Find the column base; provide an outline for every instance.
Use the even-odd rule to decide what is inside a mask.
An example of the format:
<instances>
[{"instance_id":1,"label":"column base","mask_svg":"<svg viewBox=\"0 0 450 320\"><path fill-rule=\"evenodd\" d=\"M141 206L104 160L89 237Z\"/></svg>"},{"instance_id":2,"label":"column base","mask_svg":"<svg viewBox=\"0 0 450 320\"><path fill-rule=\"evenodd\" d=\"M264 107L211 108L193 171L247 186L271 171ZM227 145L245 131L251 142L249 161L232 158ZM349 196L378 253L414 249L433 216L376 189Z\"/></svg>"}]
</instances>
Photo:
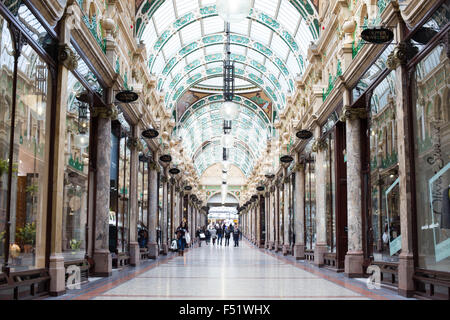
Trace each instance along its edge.
<instances>
[{"instance_id":1,"label":"column base","mask_svg":"<svg viewBox=\"0 0 450 320\"><path fill-rule=\"evenodd\" d=\"M412 297L415 291L415 287L413 278L414 272L414 259L412 253L411 255L405 254L406 255L399 254L398 275L398 293L403 296L408 297Z\"/></svg>"},{"instance_id":2,"label":"column base","mask_svg":"<svg viewBox=\"0 0 450 320\"><path fill-rule=\"evenodd\" d=\"M65 275L64 258L63 256L55 255L51 255L49 265L50 285L50 289L49 294L52 296L58 296L64 294L66 291Z\"/></svg>"},{"instance_id":3,"label":"column base","mask_svg":"<svg viewBox=\"0 0 450 320\"><path fill-rule=\"evenodd\" d=\"M258 248L265 248L265 246L264 241L260 241L258 245Z\"/></svg>"},{"instance_id":4,"label":"column base","mask_svg":"<svg viewBox=\"0 0 450 320\"><path fill-rule=\"evenodd\" d=\"M294 245L294 256L296 260L304 260L305 258L305 246L300 244L296 244L298 245Z\"/></svg>"},{"instance_id":5,"label":"column base","mask_svg":"<svg viewBox=\"0 0 450 320\"><path fill-rule=\"evenodd\" d=\"M167 255L168 253L168 244L163 243L161 247L162 249L162 253L163 255Z\"/></svg>"},{"instance_id":6,"label":"column base","mask_svg":"<svg viewBox=\"0 0 450 320\"><path fill-rule=\"evenodd\" d=\"M148 258L151 259L155 259L157 258L159 254L159 250L158 245L157 243L149 243L148 246Z\"/></svg>"},{"instance_id":7,"label":"column base","mask_svg":"<svg viewBox=\"0 0 450 320\"><path fill-rule=\"evenodd\" d=\"M108 277L112 275L112 258L110 253L109 250L99 250L93 254L94 266L94 275L100 277Z\"/></svg>"},{"instance_id":8,"label":"column base","mask_svg":"<svg viewBox=\"0 0 450 320\"><path fill-rule=\"evenodd\" d=\"M136 242L130 242L129 246L130 254L130 265L133 266L138 266L140 263L140 251L139 244Z\"/></svg>"},{"instance_id":9,"label":"column base","mask_svg":"<svg viewBox=\"0 0 450 320\"><path fill-rule=\"evenodd\" d=\"M282 253L284 256L288 255L289 251L289 246L288 244L284 244L282 247Z\"/></svg>"},{"instance_id":10,"label":"column base","mask_svg":"<svg viewBox=\"0 0 450 320\"><path fill-rule=\"evenodd\" d=\"M363 252L347 252L345 259L344 272L346 276L350 278L361 277L363 276L363 263L364 261Z\"/></svg>"},{"instance_id":11,"label":"column base","mask_svg":"<svg viewBox=\"0 0 450 320\"><path fill-rule=\"evenodd\" d=\"M324 255L328 250L327 245L325 244L316 244L314 251L314 264L319 267L322 267L324 264Z\"/></svg>"}]
</instances>

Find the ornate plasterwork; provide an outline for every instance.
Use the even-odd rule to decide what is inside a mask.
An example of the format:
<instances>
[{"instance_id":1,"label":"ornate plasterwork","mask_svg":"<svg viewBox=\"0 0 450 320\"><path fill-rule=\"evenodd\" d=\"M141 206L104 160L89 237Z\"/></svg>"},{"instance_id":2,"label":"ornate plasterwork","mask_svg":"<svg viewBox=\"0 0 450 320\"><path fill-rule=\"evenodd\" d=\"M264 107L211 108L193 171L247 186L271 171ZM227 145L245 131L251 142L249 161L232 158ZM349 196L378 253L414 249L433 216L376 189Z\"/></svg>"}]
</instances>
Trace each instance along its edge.
<instances>
[{"instance_id":1,"label":"ornate plasterwork","mask_svg":"<svg viewBox=\"0 0 450 320\"><path fill-rule=\"evenodd\" d=\"M344 122L348 120L363 119L367 117L367 112L365 108L353 108L346 106L345 106L340 117L340 121L342 121Z\"/></svg>"}]
</instances>

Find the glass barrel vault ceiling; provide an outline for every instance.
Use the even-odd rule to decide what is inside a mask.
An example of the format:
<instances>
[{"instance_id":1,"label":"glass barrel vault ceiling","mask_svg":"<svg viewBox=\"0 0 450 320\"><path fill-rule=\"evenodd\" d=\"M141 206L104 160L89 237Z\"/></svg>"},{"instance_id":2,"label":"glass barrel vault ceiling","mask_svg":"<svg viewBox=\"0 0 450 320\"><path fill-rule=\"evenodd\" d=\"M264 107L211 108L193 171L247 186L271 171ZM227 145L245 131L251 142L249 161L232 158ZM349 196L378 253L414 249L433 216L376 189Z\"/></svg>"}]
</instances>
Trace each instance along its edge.
<instances>
[{"instance_id":1,"label":"glass barrel vault ceiling","mask_svg":"<svg viewBox=\"0 0 450 320\"><path fill-rule=\"evenodd\" d=\"M144 0L137 12L135 29L138 38L147 45L148 59L148 66L151 73L157 76L157 89L165 94L165 106L172 111L185 92L197 84L216 83L223 75L222 62L225 57L226 25L218 15L215 6L216 0ZM279 113L286 105L286 97L293 89L295 78L303 73L308 64L306 57L309 44L317 38L320 30L316 9L310 0L252 0L253 6L248 18L238 23L230 23L231 59L235 61L236 69L236 80L258 87L272 100L274 109ZM217 157L221 162L222 152L220 142L223 120L220 116L219 108L220 104L215 103L196 109L191 108L182 115L176 115L177 119L188 119L185 123L179 122L176 130L194 161L199 174ZM246 108L242 103L241 109L244 115L239 121L233 122L233 133L240 147L232 149L231 154L237 153L235 164L247 175L251 170L253 161L257 159L265 147L266 138L273 134L271 126L266 123L267 119L258 114L261 109ZM244 155L239 155L239 149L246 150Z\"/></svg>"}]
</instances>

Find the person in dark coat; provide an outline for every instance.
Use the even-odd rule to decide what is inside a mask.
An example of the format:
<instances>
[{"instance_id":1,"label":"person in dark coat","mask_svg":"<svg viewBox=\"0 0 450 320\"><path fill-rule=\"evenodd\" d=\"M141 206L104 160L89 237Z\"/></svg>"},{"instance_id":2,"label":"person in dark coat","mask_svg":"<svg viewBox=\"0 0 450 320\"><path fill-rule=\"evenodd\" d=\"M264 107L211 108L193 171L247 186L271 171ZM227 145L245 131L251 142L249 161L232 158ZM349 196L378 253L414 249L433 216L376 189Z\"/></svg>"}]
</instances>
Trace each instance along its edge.
<instances>
[{"instance_id":1,"label":"person in dark coat","mask_svg":"<svg viewBox=\"0 0 450 320\"><path fill-rule=\"evenodd\" d=\"M225 232L225 246L229 246L229 242L232 231L231 229L231 225L227 226L226 225Z\"/></svg>"},{"instance_id":2,"label":"person in dark coat","mask_svg":"<svg viewBox=\"0 0 450 320\"><path fill-rule=\"evenodd\" d=\"M239 246L239 242L240 232L239 228L236 226L233 230L233 237L234 243L234 247L238 247Z\"/></svg>"},{"instance_id":3,"label":"person in dark coat","mask_svg":"<svg viewBox=\"0 0 450 320\"><path fill-rule=\"evenodd\" d=\"M179 255L183 256L184 254L184 249L186 244L185 235L186 231L187 233L187 227L184 222L182 222L175 232L178 244L178 251Z\"/></svg>"},{"instance_id":4,"label":"person in dark coat","mask_svg":"<svg viewBox=\"0 0 450 320\"><path fill-rule=\"evenodd\" d=\"M223 234L223 230L222 226L219 226L216 228L217 232L218 239L217 242L218 244L222 245Z\"/></svg>"}]
</instances>

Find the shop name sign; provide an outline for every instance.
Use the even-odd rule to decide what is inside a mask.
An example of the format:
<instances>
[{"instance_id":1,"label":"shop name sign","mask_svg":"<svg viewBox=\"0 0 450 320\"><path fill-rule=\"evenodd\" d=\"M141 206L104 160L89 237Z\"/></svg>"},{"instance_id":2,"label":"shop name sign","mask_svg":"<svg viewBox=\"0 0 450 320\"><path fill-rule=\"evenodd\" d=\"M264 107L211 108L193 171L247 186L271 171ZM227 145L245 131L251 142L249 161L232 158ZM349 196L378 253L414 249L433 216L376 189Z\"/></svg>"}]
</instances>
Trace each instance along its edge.
<instances>
[{"instance_id":1,"label":"shop name sign","mask_svg":"<svg viewBox=\"0 0 450 320\"><path fill-rule=\"evenodd\" d=\"M389 42L393 39L394 35L392 31L391 30L386 28L379 27L377 28L369 28L362 31L361 36L362 39L368 42L376 44L380 44L384 43Z\"/></svg>"},{"instance_id":2,"label":"shop name sign","mask_svg":"<svg viewBox=\"0 0 450 320\"><path fill-rule=\"evenodd\" d=\"M115 97L116 99L117 100L124 103L130 103L135 101L139 98L138 94L132 91L128 90L124 90L117 93Z\"/></svg>"}]
</instances>

